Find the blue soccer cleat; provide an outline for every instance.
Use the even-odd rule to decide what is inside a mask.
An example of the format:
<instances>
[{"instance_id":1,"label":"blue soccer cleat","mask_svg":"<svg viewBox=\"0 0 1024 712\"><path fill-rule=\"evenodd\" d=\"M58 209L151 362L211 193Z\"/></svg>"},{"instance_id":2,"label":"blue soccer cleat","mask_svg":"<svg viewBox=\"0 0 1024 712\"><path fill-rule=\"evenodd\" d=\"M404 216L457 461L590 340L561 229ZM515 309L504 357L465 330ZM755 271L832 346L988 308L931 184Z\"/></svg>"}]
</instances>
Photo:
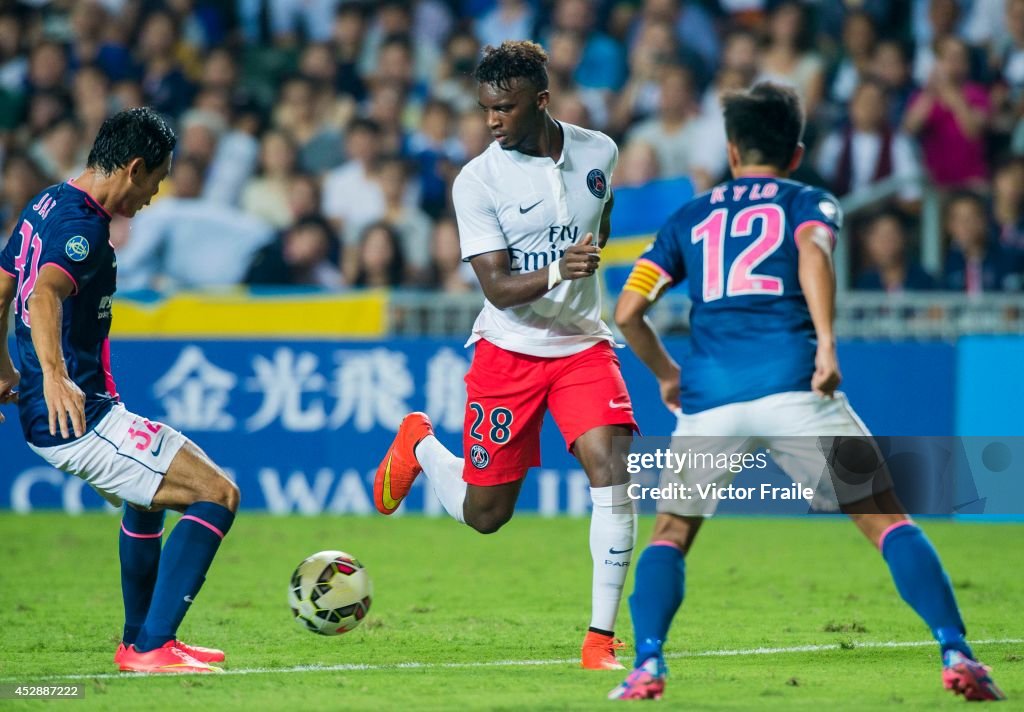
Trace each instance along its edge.
<instances>
[{"instance_id":1,"label":"blue soccer cleat","mask_svg":"<svg viewBox=\"0 0 1024 712\"><path fill-rule=\"evenodd\" d=\"M990 668L956 650L947 650L943 656L943 671L942 675L944 687L964 697L967 701L990 701L1005 700L1006 696L999 687L995 684L990 675Z\"/></svg>"},{"instance_id":2,"label":"blue soccer cleat","mask_svg":"<svg viewBox=\"0 0 1024 712\"><path fill-rule=\"evenodd\" d=\"M642 662L640 666L634 669L626 679L626 680L608 694L608 699L615 700L660 700L664 692L665 682L668 672L663 658L659 656L651 656Z\"/></svg>"}]
</instances>

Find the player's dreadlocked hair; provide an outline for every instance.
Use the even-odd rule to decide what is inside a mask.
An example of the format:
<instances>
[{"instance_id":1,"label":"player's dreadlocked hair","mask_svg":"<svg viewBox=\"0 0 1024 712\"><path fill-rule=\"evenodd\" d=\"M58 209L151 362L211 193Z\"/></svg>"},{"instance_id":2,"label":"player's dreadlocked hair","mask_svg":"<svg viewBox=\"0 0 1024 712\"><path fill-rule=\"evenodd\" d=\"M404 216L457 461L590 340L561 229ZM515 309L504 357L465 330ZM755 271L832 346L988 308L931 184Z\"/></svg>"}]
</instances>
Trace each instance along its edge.
<instances>
[{"instance_id":1,"label":"player's dreadlocked hair","mask_svg":"<svg viewBox=\"0 0 1024 712\"><path fill-rule=\"evenodd\" d=\"M743 162L750 165L767 164L782 169L787 168L801 139L804 126L804 117L799 97L792 88L763 81L748 90L727 94L722 100L726 133L729 141L739 149Z\"/></svg>"},{"instance_id":2,"label":"player's dreadlocked hair","mask_svg":"<svg viewBox=\"0 0 1024 712\"><path fill-rule=\"evenodd\" d=\"M499 47L488 46L483 49L484 56L474 72L474 77L479 83L493 85L503 91L509 91L515 79L526 79L540 92L548 89L548 77L546 66L548 59L547 53L539 44L526 40L504 41Z\"/></svg>"}]
</instances>

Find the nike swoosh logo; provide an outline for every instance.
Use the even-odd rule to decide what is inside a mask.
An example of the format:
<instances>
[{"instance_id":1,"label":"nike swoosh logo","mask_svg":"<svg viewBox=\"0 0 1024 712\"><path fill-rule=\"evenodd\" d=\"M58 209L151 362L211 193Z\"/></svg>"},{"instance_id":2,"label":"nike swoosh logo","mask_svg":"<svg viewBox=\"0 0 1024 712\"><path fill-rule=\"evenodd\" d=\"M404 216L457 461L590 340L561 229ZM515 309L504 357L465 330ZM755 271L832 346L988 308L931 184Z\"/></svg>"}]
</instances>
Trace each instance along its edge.
<instances>
[{"instance_id":1,"label":"nike swoosh logo","mask_svg":"<svg viewBox=\"0 0 1024 712\"><path fill-rule=\"evenodd\" d=\"M543 202L543 198L532 205L524 209L521 205L519 208L520 214L526 214L542 202Z\"/></svg>"},{"instance_id":2,"label":"nike swoosh logo","mask_svg":"<svg viewBox=\"0 0 1024 712\"><path fill-rule=\"evenodd\" d=\"M393 455L393 451L388 454L388 460L386 464L382 489L382 500L385 507L390 510L395 509L400 504L400 500L392 499L390 486L391 482L391 464Z\"/></svg>"},{"instance_id":3,"label":"nike swoosh logo","mask_svg":"<svg viewBox=\"0 0 1024 712\"><path fill-rule=\"evenodd\" d=\"M617 403L613 400L609 400L609 407L615 409L625 408L629 406L629 402L621 402Z\"/></svg>"},{"instance_id":4,"label":"nike swoosh logo","mask_svg":"<svg viewBox=\"0 0 1024 712\"><path fill-rule=\"evenodd\" d=\"M610 554L622 554L627 553L633 550L634 547L630 547L629 549L618 551L612 547L608 550Z\"/></svg>"},{"instance_id":5,"label":"nike swoosh logo","mask_svg":"<svg viewBox=\"0 0 1024 712\"><path fill-rule=\"evenodd\" d=\"M153 457L158 457L162 449L164 443L162 438L160 442L151 452Z\"/></svg>"},{"instance_id":6,"label":"nike swoosh logo","mask_svg":"<svg viewBox=\"0 0 1024 712\"><path fill-rule=\"evenodd\" d=\"M189 595L185 595L187 596L184 596L184 600L186 603L190 603L190 604L194 602L193 597Z\"/></svg>"}]
</instances>

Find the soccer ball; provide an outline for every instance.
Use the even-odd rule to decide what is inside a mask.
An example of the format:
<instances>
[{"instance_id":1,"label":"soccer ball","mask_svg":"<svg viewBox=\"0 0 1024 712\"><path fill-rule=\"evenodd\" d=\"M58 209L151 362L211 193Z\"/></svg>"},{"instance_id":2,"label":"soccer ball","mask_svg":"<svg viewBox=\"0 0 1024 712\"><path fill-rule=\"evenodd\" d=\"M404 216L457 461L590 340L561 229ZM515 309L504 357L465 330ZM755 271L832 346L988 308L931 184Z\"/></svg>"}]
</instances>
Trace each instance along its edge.
<instances>
[{"instance_id":1,"label":"soccer ball","mask_svg":"<svg viewBox=\"0 0 1024 712\"><path fill-rule=\"evenodd\" d=\"M312 555L299 564L291 578L288 599L295 620L303 629L323 635L338 635L351 631L361 623L370 608L373 591L372 581L361 563L354 557L342 551L323 551Z\"/></svg>"}]
</instances>

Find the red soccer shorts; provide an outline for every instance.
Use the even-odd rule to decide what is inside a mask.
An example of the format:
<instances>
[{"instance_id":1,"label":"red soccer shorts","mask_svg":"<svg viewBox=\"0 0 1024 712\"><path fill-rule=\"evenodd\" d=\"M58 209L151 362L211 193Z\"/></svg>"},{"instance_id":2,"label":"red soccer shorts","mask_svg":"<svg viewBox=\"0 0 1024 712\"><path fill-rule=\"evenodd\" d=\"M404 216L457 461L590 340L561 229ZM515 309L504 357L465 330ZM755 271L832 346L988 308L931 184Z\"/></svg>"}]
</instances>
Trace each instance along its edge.
<instances>
[{"instance_id":1,"label":"red soccer shorts","mask_svg":"<svg viewBox=\"0 0 1024 712\"><path fill-rule=\"evenodd\" d=\"M571 452L576 439L595 427L621 425L638 432L629 395L621 375L621 365L610 344L604 341L568 357L547 358L527 355L502 349L484 339L477 343L471 366L466 376L467 400L463 437L465 464L462 478L471 485L494 486L522 479L529 468L540 466L540 434L545 412L550 410Z\"/></svg>"}]
</instances>

